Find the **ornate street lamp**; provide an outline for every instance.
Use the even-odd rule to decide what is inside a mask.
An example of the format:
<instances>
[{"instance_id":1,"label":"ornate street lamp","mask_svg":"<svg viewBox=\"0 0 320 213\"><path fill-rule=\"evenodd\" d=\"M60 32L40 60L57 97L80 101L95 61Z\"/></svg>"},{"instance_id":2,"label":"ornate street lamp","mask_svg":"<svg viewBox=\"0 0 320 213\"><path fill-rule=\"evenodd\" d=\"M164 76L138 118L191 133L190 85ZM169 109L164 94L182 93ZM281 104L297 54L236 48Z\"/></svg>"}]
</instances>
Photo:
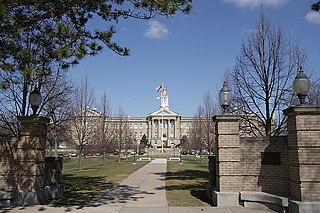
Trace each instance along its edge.
<instances>
[{"instance_id":1,"label":"ornate street lamp","mask_svg":"<svg viewBox=\"0 0 320 213\"><path fill-rule=\"evenodd\" d=\"M29 102L31 106L33 112L33 116L36 116L36 113L41 103L42 99L42 97L37 87L35 87L33 91L31 91L29 98Z\"/></svg>"},{"instance_id":2,"label":"ornate street lamp","mask_svg":"<svg viewBox=\"0 0 320 213\"><path fill-rule=\"evenodd\" d=\"M305 105L306 103L306 98L308 91L309 93L310 87L310 81L306 75L304 73L302 67L300 67L297 75L294 80L293 84L294 90L298 97L300 102L300 105Z\"/></svg>"},{"instance_id":3,"label":"ornate street lamp","mask_svg":"<svg viewBox=\"0 0 320 213\"><path fill-rule=\"evenodd\" d=\"M135 137L134 140L134 153L133 164L136 164L136 143L137 141Z\"/></svg>"},{"instance_id":4,"label":"ornate street lamp","mask_svg":"<svg viewBox=\"0 0 320 213\"><path fill-rule=\"evenodd\" d=\"M219 100L220 104L223 108L223 114L228 114L228 109L232 100L232 95L231 91L228 87L226 81L224 81L223 87L221 89L219 93Z\"/></svg>"}]
</instances>

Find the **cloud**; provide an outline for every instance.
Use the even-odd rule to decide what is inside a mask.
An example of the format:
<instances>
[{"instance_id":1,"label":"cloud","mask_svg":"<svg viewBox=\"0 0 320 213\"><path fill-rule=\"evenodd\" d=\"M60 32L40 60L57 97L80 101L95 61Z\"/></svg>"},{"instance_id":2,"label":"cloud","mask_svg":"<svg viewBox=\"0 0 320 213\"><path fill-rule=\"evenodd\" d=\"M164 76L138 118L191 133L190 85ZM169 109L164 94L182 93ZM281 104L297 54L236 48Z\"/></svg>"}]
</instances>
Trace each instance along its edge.
<instances>
[{"instance_id":1,"label":"cloud","mask_svg":"<svg viewBox=\"0 0 320 213\"><path fill-rule=\"evenodd\" d=\"M267 6L278 7L289 1L287 0L222 0L227 3L231 3L237 6L237 7L246 8L253 8L258 7L262 4L263 6Z\"/></svg>"},{"instance_id":2,"label":"cloud","mask_svg":"<svg viewBox=\"0 0 320 213\"><path fill-rule=\"evenodd\" d=\"M132 98L129 97L124 100L128 101L132 101Z\"/></svg>"},{"instance_id":3,"label":"cloud","mask_svg":"<svg viewBox=\"0 0 320 213\"><path fill-rule=\"evenodd\" d=\"M305 17L305 19L309 22L316 24L320 24L320 12L312 11L311 11L307 13Z\"/></svg>"},{"instance_id":4,"label":"cloud","mask_svg":"<svg viewBox=\"0 0 320 213\"><path fill-rule=\"evenodd\" d=\"M151 21L146 24L150 26L149 27L145 32L145 37L153 39L161 39L166 38L169 33L169 30L168 30L166 25L162 24L157 21Z\"/></svg>"}]
</instances>

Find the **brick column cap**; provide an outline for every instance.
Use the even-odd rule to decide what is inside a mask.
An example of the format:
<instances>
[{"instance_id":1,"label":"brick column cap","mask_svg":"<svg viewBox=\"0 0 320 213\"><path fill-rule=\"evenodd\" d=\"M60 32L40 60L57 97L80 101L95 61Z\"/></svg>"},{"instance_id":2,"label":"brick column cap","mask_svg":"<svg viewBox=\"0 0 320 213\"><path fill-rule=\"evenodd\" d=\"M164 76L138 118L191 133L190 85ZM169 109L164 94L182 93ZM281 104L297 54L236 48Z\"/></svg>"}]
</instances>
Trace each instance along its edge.
<instances>
[{"instance_id":1,"label":"brick column cap","mask_svg":"<svg viewBox=\"0 0 320 213\"><path fill-rule=\"evenodd\" d=\"M291 117L289 116L302 115L320 115L320 107L314 106L293 106L295 107L290 107L284 110L283 111L283 112L285 115Z\"/></svg>"},{"instance_id":2,"label":"brick column cap","mask_svg":"<svg viewBox=\"0 0 320 213\"><path fill-rule=\"evenodd\" d=\"M214 115L216 116L212 116L214 117L212 118L214 122L238 122L240 120L240 116L238 115Z\"/></svg>"},{"instance_id":3,"label":"brick column cap","mask_svg":"<svg viewBox=\"0 0 320 213\"><path fill-rule=\"evenodd\" d=\"M47 123L49 123L50 119L45 117L39 116L17 116L18 121L25 123L32 122Z\"/></svg>"}]
</instances>

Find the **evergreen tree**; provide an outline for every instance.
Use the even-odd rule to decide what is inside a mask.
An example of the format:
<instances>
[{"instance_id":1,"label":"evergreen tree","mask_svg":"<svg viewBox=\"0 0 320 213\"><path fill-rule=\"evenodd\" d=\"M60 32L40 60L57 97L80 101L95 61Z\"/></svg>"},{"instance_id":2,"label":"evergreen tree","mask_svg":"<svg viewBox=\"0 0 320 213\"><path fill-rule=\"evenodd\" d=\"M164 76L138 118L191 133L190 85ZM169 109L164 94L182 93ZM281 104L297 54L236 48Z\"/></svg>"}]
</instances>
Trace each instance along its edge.
<instances>
[{"instance_id":1,"label":"evergreen tree","mask_svg":"<svg viewBox=\"0 0 320 213\"><path fill-rule=\"evenodd\" d=\"M133 1L129 0L97 0L93 1L71 0L53 0L49 1L43 0L0 0L0 104L1 108L9 112L14 112L13 117L19 115L24 116L28 114L28 95L33 88L37 87L46 98L50 96L47 94L43 94L42 87L47 81L51 75L59 70L66 70L71 66L79 63L79 61L89 56L94 56L100 52L105 47L122 56L129 56L129 49L121 46L111 40L116 31L114 26L118 23L127 19L134 19L147 20L153 18L158 15L163 16L171 16L179 12L188 13L191 8L191 4L192 0L168 0L164 1L146 0ZM105 23L103 29L93 29L90 25L94 22L102 20ZM11 123L7 114L0 112L5 118L1 119L2 123ZM45 108L40 105L40 109Z\"/></svg>"},{"instance_id":2,"label":"evergreen tree","mask_svg":"<svg viewBox=\"0 0 320 213\"><path fill-rule=\"evenodd\" d=\"M144 148L149 145L149 142L145 134L144 134L141 140L140 139L140 144L142 147L143 148Z\"/></svg>"},{"instance_id":3,"label":"evergreen tree","mask_svg":"<svg viewBox=\"0 0 320 213\"><path fill-rule=\"evenodd\" d=\"M318 2L311 5L311 9L318 12L320 9L320 1L318 1Z\"/></svg>"}]
</instances>

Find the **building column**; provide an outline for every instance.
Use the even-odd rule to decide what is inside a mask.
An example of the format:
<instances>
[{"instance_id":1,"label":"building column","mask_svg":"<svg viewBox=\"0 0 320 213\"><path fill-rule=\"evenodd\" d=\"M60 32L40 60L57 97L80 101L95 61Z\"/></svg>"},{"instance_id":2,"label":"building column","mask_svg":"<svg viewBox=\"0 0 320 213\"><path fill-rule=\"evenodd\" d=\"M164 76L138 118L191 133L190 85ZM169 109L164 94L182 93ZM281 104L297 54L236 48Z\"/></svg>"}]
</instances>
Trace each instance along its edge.
<instances>
[{"instance_id":1,"label":"building column","mask_svg":"<svg viewBox=\"0 0 320 213\"><path fill-rule=\"evenodd\" d=\"M236 115L218 115L213 117L213 121L215 122L215 129L216 139L215 137L216 149L215 153L216 155L216 178L215 189L212 194L213 204L217 206L235 206L239 205L239 192L241 189L241 175L240 152L239 121L240 117Z\"/></svg>"},{"instance_id":2,"label":"building column","mask_svg":"<svg viewBox=\"0 0 320 213\"><path fill-rule=\"evenodd\" d=\"M297 106L295 107L291 107L285 110L284 113L288 118L287 126L288 130L289 163L290 173L290 179L291 197L297 201L292 201L290 205L292 212L320 212L320 178L319 180L320 172L320 107L302 106Z\"/></svg>"},{"instance_id":3,"label":"building column","mask_svg":"<svg viewBox=\"0 0 320 213\"><path fill-rule=\"evenodd\" d=\"M170 138L171 140L170 133L170 119L167 119L166 123L167 121L167 146L171 146L171 142Z\"/></svg>"},{"instance_id":4,"label":"building column","mask_svg":"<svg viewBox=\"0 0 320 213\"><path fill-rule=\"evenodd\" d=\"M161 126L162 124L161 119L156 119L158 122L157 133L158 131L157 136L157 140L160 141L158 140L160 136L161 139ZM158 145L162 146L161 145L161 142L160 145L158 141Z\"/></svg>"},{"instance_id":5,"label":"building column","mask_svg":"<svg viewBox=\"0 0 320 213\"><path fill-rule=\"evenodd\" d=\"M175 131L176 134L175 135L178 140L179 140L178 144L180 144L180 138L181 138L183 134L182 133L181 123L181 119L182 118L178 117L176 118Z\"/></svg>"}]
</instances>

